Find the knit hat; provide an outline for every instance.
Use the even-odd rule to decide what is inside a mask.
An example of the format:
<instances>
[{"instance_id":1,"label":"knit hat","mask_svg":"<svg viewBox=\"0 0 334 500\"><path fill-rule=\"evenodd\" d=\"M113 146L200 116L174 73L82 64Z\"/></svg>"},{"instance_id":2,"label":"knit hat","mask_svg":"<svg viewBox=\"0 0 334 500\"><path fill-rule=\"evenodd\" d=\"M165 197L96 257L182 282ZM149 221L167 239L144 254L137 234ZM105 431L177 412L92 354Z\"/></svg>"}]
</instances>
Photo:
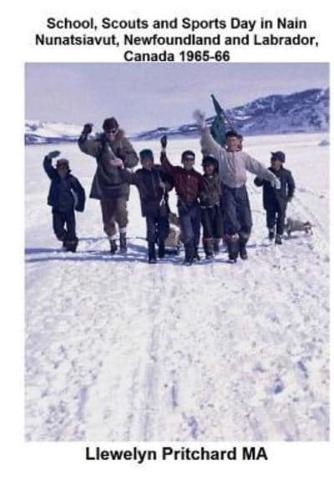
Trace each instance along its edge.
<instances>
[{"instance_id":1,"label":"knit hat","mask_svg":"<svg viewBox=\"0 0 334 500\"><path fill-rule=\"evenodd\" d=\"M68 166L66 167L69 168L69 163L68 159L63 158L59 158L61 159L58 159L56 163L56 167L58 167L62 165Z\"/></svg>"},{"instance_id":2,"label":"knit hat","mask_svg":"<svg viewBox=\"0 0 334 500\"><path fill-rule=\"evenodd\" d=\"M281 151L276 151L278 152L272 152L271 155L271 160L278 160L282 162L283 164L285 161L285 153Z\"/></svg>"},{"instance_id":3,"label":"knit hat","mask_svg":"<svg viewBox=\"0 0 334 500\"><path fill-rule=\"evenodd\" d=\"M144 149L140 151L139 155L141 160L146 159L151 159L153 161L154 158L152 150L148 149Z\"/></svg>"},{"instance_id":4,"label":"knit hat","mask_svg":"<svg viewBox=\"0 0 334 500\"><path fill-rule=\"evenodd\" d=\"M242 138L238 132L234 130L230 130L228 131L227 131L225 135L227 137L225 138L233 137L240 138L238 139Z\"/></svg>"},{"instance_id":5,"label":"knit hat","mask_svg":"<svg viewBox=\"0 0 334 500\"><path fill-rule=\"evenodd\" d=\"M204 167L210 165L212 165L216 168L214 169L218 169L218 164L219 166L218 160L212 155L204 155L202 161L202 166Z\"/></svg>"}]
</instances>

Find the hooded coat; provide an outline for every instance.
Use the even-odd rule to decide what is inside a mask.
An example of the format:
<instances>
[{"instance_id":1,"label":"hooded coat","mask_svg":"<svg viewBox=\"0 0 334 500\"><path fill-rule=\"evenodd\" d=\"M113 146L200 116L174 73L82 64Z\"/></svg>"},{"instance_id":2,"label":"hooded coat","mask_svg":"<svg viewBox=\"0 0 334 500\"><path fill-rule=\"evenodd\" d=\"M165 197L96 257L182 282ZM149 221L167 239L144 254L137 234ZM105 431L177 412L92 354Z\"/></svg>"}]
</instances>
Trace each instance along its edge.
<instances>
[{"instance_id":1,"label":"hooded coat","mask_svg":"<svg viewBox=\"0 0 334 500\"><path fill-rule=\"evenodd\" d=\"M108 160L119 158L123 160L125 167L130 169L134 167L138 164L139 159L133 147L130 142L124 135L123 131L119 130L113 142L109 141L104 133L95 138L89 138L85 135L81 135L78 142L80 150L86 154L95 157L98 165L93 180L90 195L91 198L102 200L121 198L129 199L129 184L122 178L119 168L108 165Z\"/></svg>"}]
</instances>

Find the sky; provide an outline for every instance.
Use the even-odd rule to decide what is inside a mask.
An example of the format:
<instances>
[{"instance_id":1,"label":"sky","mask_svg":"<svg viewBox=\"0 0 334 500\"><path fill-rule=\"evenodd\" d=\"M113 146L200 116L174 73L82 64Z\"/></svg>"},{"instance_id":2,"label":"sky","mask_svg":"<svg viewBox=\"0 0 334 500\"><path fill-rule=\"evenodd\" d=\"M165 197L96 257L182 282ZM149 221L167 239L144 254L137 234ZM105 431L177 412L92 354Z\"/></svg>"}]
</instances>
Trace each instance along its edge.
<instances>
[{"instance_id":1,"label":"sky","mask_svg":"<svg viewBox=\"0 0 334 500\"><path fill-rule=\"evenodd\" d=\"M270 94L287 94L311 88L324 88L329 86L329 65L322 63L202 63L195 64L129 63L27 63L25 84L26 95L25 108L26 119L37 119L43 121L60 121L79 125L91 121L99 129L105 117L115 116L123 129L130 133L138 132L161 126L176 126L193 121L192 114L194 109L199 108L205 111L208 116L214 114L209 94L214 94L225 108L230 108Z\"/></svg>"}]
</instances>

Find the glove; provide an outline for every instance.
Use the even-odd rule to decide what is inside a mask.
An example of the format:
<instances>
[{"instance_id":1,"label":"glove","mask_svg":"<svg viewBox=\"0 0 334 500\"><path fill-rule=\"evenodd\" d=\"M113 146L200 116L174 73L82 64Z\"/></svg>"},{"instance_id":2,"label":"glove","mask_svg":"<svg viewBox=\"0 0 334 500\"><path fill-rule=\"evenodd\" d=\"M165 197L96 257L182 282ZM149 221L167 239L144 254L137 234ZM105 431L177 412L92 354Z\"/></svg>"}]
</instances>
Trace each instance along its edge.
<instances>
[{"instance_id":1,"label":"glove","mask_svg":"<svg viewBox=\"0 0 334 500\"><path fill-rule=\"evenodd\" d=\"M52 159L59 156L60 155L60 151L56 150L54 151L52 151L48 153L47 157L50 159Z\"/></svg>"},{"instance_id":2,"label":"glove","mask_svg":"<svg viewBox=\"0 0 334 500\"><path fill-rule=\"evenodd\" d=\"M84 126L82 133L84 135L88 135L92 132L93 126L94 125L90 123L86 123Z\"/></svg>"},{"instance_id":3,"label":"glove","mask_svg":"<svg viewBox=\"0 0 334 500\"><path fill-rule=\"evenodd\" d=\"M167 135L163 135L160 140L161 145L164 150L167 146Z\"/></svg>"},{"instance_id":4,"label":"glove","mask_svg":"<svg viewBox=\"0 0 334 500\"><path fill-rule=\"evenodd\" d=\"M199 110L195 110L193 114L194 119L200 130L204 129L206 124L205 121L205 113Z\"/></svg>"},{"instance_id":5,"label":"glove","mask_svg":"<svg viewBox=\"0 0 334 500\"><path fill-rule=\"evenodd\" d=\"M271 186L275 189L279 190L281 188L281 184L280 180L276 177L271 181Z\"/></svg>"}]
</instances>

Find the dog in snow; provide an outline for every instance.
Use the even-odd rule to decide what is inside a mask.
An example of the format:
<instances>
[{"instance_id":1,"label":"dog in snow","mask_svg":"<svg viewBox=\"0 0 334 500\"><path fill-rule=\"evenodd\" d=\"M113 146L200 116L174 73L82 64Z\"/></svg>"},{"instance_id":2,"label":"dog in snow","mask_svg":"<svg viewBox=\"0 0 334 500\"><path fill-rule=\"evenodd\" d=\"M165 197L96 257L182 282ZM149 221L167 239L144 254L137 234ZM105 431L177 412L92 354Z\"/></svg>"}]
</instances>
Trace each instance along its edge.
<instances>
[{"instance_id":1,"label":"dog in snow","mask_svg":"<svg viewBox=\"0 0 334 500\"><path fill-rule=\"evenodd\" d=\"M313 234L312 227L314 226L308 221L304 222L297 219L295 219L288 217L285 226L285 230L289 238L290 238L292 233L295 232L303 232L306 234Z\"/></svg>"}]
</instances>

